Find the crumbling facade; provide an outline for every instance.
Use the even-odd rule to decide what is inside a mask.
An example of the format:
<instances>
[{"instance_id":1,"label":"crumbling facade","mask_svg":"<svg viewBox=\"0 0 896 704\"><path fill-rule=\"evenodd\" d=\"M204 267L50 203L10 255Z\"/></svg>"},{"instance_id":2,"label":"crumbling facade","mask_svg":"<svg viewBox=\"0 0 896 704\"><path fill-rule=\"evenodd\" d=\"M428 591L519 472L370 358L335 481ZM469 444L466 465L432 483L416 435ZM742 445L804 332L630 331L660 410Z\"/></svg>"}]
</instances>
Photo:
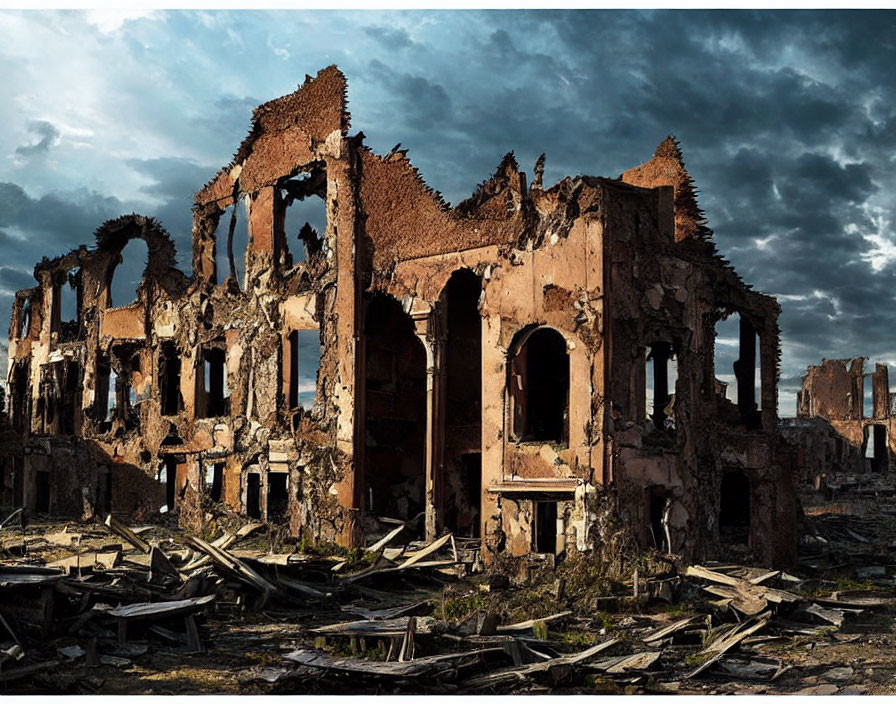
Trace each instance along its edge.
<instances>
[{"instance_id":1,"label":"crumbling facade","mask_svg":"<svg viewBox=\"0 0 896 704\"><path fill-rule=\"evenodd\" d=\"M784 436L797 447L796 477L804 483L818 483L828 473L888 472L894 451L893 433L896 428L896 394L890 393L887 366L876 362L873 373L867 371L865 357L850 359L822 360L821 364L810 366L802 379L802 388L797 394L797 418L781 425Z\"/></svg>"},{"instance_id":2,"label":"crumbling facade","mask_svg":"<svg viewBox=\"0 0 896 704\"><path fill-rule=\"evenodd\" d=\"M530 184L511 153L469 199L452 208L426 186L401 149L381 157L363 145L363 134L350 135L343 74L330 66L291 94L256 108L250 132L232 160L195 196L191 277L173 267L173 244L159 223L136 214L105 223L96 233L96 244L36 266L37 287L17 293L11 324L9 380L12 424L28 437L20 500L37 510L150 515L165 506L189 525L201 524L205 502L221 501L255 518L288 525L291 533L356 545L379 528L378 516L406 521L430 538L445 530L481 539L484 557L601 549L611 523L624 525L640 542L697 558L721 556L736 542L768 564L787 564L796 554L796 504L786 454L777 434L778 304L747 287L716 252L674 139L664 140L651 160L616 179L581 176L544 187L540 159ZM714 325L732 313L740 314L741 360L735 365L739 403L728 401L714 375ZM107 293L125 243L141 237L150 252L135 303L115 308ZM63 325L57 312L60 288L77 290L78 319ZM311 202L320 209L319 225L291 214ZM245 252L238 244L240 228L248 225ZM90 463L57 456L80 452Z\"/></svg>"}]
</instances>

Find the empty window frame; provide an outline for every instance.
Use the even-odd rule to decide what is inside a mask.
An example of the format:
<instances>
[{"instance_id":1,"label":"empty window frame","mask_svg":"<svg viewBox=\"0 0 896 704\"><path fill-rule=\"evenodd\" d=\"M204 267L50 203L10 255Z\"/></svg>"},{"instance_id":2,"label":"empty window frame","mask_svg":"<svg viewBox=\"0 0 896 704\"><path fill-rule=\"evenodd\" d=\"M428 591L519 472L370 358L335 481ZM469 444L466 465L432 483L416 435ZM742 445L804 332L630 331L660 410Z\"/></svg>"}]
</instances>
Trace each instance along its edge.
<instances>
[{"instance_id":1,"label":"empty window frame","mask_svg":"<svg viewBox=\"0 0 896 704\"><path fill-rule=\"evenodd\" d=\"M513 438L517 441L538 441L566 445L568 441L568 415L570 372L569 358L565 338L553 328L541 327L522 334L516 353L510 359L508 380L511 405Z\"/></svg>"},{"instance_id":2,"label":"empty window frame","mask_svg":"<svg viewBox=\"0 0 896 704\"><path fill-rule=\"evenodd\" d=\"M286 265L291 266L293 262L306 262L321 251L327 223L326 200L327 179L325 169L316 166L310 171L283 179L279 183L279 196L284 210L283 218L284 238L288 252L295 251L295 256L287 255Z\"/></svg>"},{"instance_id":3,"label":"empty window frame","mask_svg":"<svg viewBox=\"0 0 896 704\"><path fill-rule=\"evenodd\" d=\"M863 396L862 417L866 419L874 418L874 407L873 388L874 374L863 374Z\"/></svg>"},{"instance_id":4,"label":"empty window frame","mask_svg":"<svg viewBox=\"0 0 896 704\"><path fill-rule=\"evenodd\" d=\"M864 426L864 457L870 470L874 472L880 472L887 471L889 463L889 457L887 427L883 424L872 424Z\"/></svg>"},{"instance_id":5,"label":"empty window frame","mask_svg":"<svg viewBox=\"0 0 896 704\"><path fill-rule=\"evenodd\" d=\"M246 260L249 242L248 217L248 202L245 198L228 206L220 216L215 234L215 259L217 284L221 284L230 276L241 290L245 286Z\"/></svg>"},{"instance_id":6,"label":"empty window frame","mask_svg":"<svg viewBox=\"0 0 896 704\"><path fill-rule=\"evenodd\" d=\"M221 501L223 494L223 481L225 462L215 462L213 463L206 463L205 468L205 478L206 490L210 499L214 502Z\"/></svg>"},{"instance_id":7,"label":"empty window frame","mask_svg":"<svg viewBox=\"0 0 896 704\"><path fill-rule=\"evenodd\" d=\"M724 543L748 545L749 541L751 522L751 485L749 477L742 471L725 471L722 477L720 489L719 531L720 540Z\"/></svg>"},{"instance_id":8,"label":"empty window frame","mask_svg":"<svg viewBox=\"0 0 896 704\"><path fill-rule=\"evenodd\" d=\"M261 475L257 472L251 472L247 474L246 495L246 513L250 518L261 519Z\"/></svg>"},{"instance_id":9,"label":"empty window frame","mask_svg":"<svg viewBox=\"0 0 896 704\"><path fill-rule=\"evenodd\" d=\"M230 407L230 393L227 383L226 358L226 350L222 347L206 347L201 350L199 357L199 363L196 376L197 380L197 416L209 418L229 415Z\"/></svg>"},{"instance_id":10,"label":"empty window frame","mask_svg":"<svg viewBox=\"0 0 896 704\"><path fill-rule=\"evenodd\" d=\"M19 339L25 339L30 336L32 319L32 306L30 298L25 298L22 303L19 314L17 335Z\"/></svg>"},{"instance_id":11,"label":"empty window frame","mask_svg":"<svg viewBox=\"0 0 896 704\"><path fill-rule=\"evenodd\" d=\"M53 292L53 328L58 334L59 341L64 342L76 340L80 338L80 330L81 272L77 267L70 270L56 272L54 279Z\"/></svg>"},{"instance_id":12,"label":"empty window frame","mask_svg":"<svg viewBox=\"0 0 896 704\"><path fill-rule=\"evenodd\" d=\"M161 415L170 416L178 414L183 408L183 400L180 392L181 374L181 358L178 350L174 342L168 341L161 344L159 359L159 389L161 400Z\"/></svg>"},{"instance_id":13,"label":"empty window frame","mask_svg":"<svg viewBox=\"0 0 896 704\"><path fill-rule=\"evenodd\" d=\"M267 477L267 520L270 522L278 522L282 521L287 517L289 496L288 498L288 473L284 472L268 472Z\"/></svg>"},{"instance_id":14,"label":"empty window frame","mask_svg":"<svg viewBox=\"0 0 896 704\"><path fill-rule=\"evenodd\" d=\"M177 458L173 455L165 455L162 459L158 470L157 477L158 482L164 485L165 491L165 503L160 511L165 512L175 511L176 505Z\"/></svg>"},{"instance_id":15,"label":"empty window frame","mask_svg":"<svg viewBox=\"0 0 896 704\"><path fill-rule=\"evenodd\" d=\"M714 348L715 372L717 379L729 384L730 400L736 404L740 421L749 429L761 427L761 418L758 401L761 397L761 383L762 377L760 349L760 339L756 329L748 319L735 311L725 319L717 322L715 329L715 344Z\"/></svg>"},{"instance_id":16,"label":"empty window frame","mask_svg":"<svg viewBox=\"0 0 896 704\"><path fill-rule=\"evenodd\" d=\"M109 276L107 292L107 307L122 307L134 303L138 297L138 290L147 265L148 257L148 244L142 239L136 238L130 240L120 253L120 261L114 268Z\"/></svg>"},{"instance_id":17,"label":"empty window frame","mask_svg":"<svg viewBox=\"0 0 896 704\"><path fill-rule=\"evenodd\" d=\"M675 428L674 403L674 391L677 380L677 361L671 344L667 342L654 342L646 349L645 390L645 398L647 419L651 421L656 430L670 430Z\"/></svg>"},{"instance_id":18,"label":"empty window frame","mask_svg":"<svg viewBox=\"0 0 896 704\"><path fill-rule=\"evenodd\" d=\"M287 337L287 349L284 358L286 369L286 393L289 410L300 408L308 410L313 406L316 399L317 385L317 376L320 364L321 351L320 346L320 334L318 330L293 330Z\"/></svg>"},{"instance_id":19,"label":"empty window frame","mask_svg":"<svg viewBox=\"0 0 896 704\"><path fill-rule=\"evenodd\" d=\"M558 501L540 500L534 502L533 546L535 553L543 553L556 554L558 539Z\"/></svg>"}]
</instances>

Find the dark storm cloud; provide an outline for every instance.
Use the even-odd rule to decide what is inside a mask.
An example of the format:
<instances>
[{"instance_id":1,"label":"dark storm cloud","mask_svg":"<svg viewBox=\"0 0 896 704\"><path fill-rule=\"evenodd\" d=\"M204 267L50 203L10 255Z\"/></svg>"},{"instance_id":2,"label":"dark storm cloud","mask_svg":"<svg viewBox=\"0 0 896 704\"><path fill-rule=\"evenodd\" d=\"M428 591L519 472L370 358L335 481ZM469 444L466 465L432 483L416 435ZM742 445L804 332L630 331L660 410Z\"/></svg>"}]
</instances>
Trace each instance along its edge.
<instances>
[{"instance_id":1,"label":"dark storm cloud","mask_svg":"<svg viewBox=\"0 0 896 704\"><path fill-rule=\"evenodd\" d=\"M892 156L896 151L896 12L799 11L529 11L351 13L165 13L163 22L141 22L139 33L125 27L103 74L118 101L101 104L111 115L132 102L157 119L139 127L168 150L125 162L144 181L127 195L40 188L40 172L30 182L0 171L0 204L0 240L6 267L27 272L40 256L58 254L84 242L104 219L134 210L158 217L176 239L182 267L188 269L191 195L229 160L249 129L252 107L294 89L304 75L336 62L348 77L353 131L365 131L367 143L382 154L400 141L428 183L454 204L467 197L511 149L530 176L537 155L547 152L545 183L581 173L612 177L646 160L667 133L678 136L719 250L756 289L782 296L782 409L792 411L792 392L807 364L826 358L859 355L896 360L896 240ZM59 137L36 130L34 144L10 146L7 151L50 148ZM729 374L736 346L719 347L720 373ZM140 68L114 82L118 60L128 58ZM130 201L136 191L154 201L150 209ZM67 139L52 151L61 164ZM50 128L64 122L43 111ZM81 153L68 152L68 158L80 164Z\"/></svg>"},{"instance_id":2,"label":"dark storm cloud","mask_svg":"<svg viewBox=\"0 0 896 704\"><path fill-rule=\"evenodd\" d=\"M92 234L104 220L122 215L124 206L118 198L107 196L82 188L65 193L50 193L37 198L30 197L22 187L14 183L0 183L0 228L15 229L22 233L25 240L13 240L19 244L18 249L13 245L9 249L27 254L32 262L44 256L56 256L90 240Z\"/></svg>"},{"instance_id":3,"label":"dark storm cloud","mask_svg":"<svg viewBox=\"0 0 896 704\"><path fill-rule=\"evenodd\" d=\"M7 266L0 266L0 289L5 289L13 291L33 287L36 283L33 274L29 271Z\"/></svg>"},{"instance_id":4,"label":"dark storm cloud","mask_svg":"<svg viewBox=\"0 0 896 704\"><path fill-rule=\"evenodd\" d=\"M415 45L408 32L401 28L392 28L381 26L370 26L363 28L364 33L374 39L387 49L398 49L410 47Z\"/></svg>"},{"instance_id":5,"label":"dark storm cloud","mask_svg":"<svg viewBox=\"0 0 896 704\"><path fill-rule=\"evenodd\" d=\"M36 142L26 145L22 145L16 148L16 153L23 156L32 156L38 154L47 152L56 142L60 135L58 130L51 122L40 120L29 121L27 127L29 131L38 135L40 139Z\"/></svg>"},{"instance_id":6,"label":"dark storm cloud","mask_svg":"<svg viewBox=\"0 0 896 704\"><path fill-rule=\"evenodd\" d=\"M192 220L192 204L193 194L200 189L210 178L214 171L207 166L203 167L190 160L170 157L145 160L132 159L127 161L128 165L141 174L151 179L151 184L141 187L142 191L161 200L161 204L152 209L152 213L170 233L177 247L179 265L186 271L190 271Z\"/></svg>"}]
</instances>

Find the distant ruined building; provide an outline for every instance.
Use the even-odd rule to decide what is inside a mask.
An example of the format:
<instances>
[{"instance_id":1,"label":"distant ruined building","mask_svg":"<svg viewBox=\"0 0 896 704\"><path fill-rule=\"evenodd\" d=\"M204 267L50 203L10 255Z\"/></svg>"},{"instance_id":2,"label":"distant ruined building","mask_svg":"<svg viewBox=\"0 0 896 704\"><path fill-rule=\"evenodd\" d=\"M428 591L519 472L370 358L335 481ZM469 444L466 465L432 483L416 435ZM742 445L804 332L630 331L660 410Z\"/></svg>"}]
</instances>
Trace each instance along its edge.
<instances>
[{"instance_id":1,"label":"distant ruined building","mask_svg":"<svg viewBox=\"0 0 896 704\"><path fill-rule=\"evenodd\" d=\"M0 450L0 504L24 505L33 511L88 518L106 513L141 521L167 507L186 527L200 527L210 502L223 502L250 517L288 526L291 534L355 545L384 530L380 518L398 519L426 538L444 531L480 539L485 562L500 554L552 556L605 549L620 526L642 546L669 549L690 559L726 558L734 545L772 566L795 560L797 502L790 474L791 457L776 429L780 308L774 299L751 290L716 252L674 138L665 139L651 160L616 179L581 176L544 187L540 159L531 185L510 153L469 199L452 208L426 186L401 149L380 157L363 145L363 134L350 135L344 75L330 66L291 94L255 108L249 134L229 164L195 195L191 277L176 269L174 244L159 222L132 214L101 224L94 243L35 266L36 287L17 292L10 328L9 421L16 432L11 451ZM715 324L736 313L740 320L735 405L715 378ZM147 243L148 260L133 304L109 299L125 245L137 238ZM60 298L74 294L77 314L65 321Z\"/></svg>"},{"instance_id":2,"label":"distant ruined building","mask_svg":"<svg viewBox=\"0 0 896 704\"><path fill-rule=\"evenodd\" d=\"M834 473L862 474L868 472L889 472L894 449L894 432L896 428L896 394L890 393L888 368L885 364L875 363L873 372L866 372L865 357L850 359L822 360L821 364L810 366L802 380L802 388L797 394L797 418L782 422L782 432L798 449L795 465L795 480L805 483L815 483L821 488L824 477Z\"/></svg>"}]
</instances>

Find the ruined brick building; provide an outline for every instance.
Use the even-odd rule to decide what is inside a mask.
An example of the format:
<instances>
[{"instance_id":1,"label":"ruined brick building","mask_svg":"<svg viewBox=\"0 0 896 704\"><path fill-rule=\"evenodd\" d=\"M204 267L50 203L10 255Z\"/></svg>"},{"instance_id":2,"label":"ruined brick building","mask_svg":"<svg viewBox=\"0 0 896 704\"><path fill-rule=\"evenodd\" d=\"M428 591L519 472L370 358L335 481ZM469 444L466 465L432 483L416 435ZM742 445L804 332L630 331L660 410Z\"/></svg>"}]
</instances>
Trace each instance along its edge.
<instances>
[{"instance_id":1,"label":"ruined brick building","mask_svg":"<svg viewBox=\"0 0 896 704\"><path fill-rule=\"evenodd\" d=\"M866 373L865 357L850 359L822 360L821 365L811 365L802 379L802 388L797 394L797 418L782 424L782 432L798 449L795 468L795 478L808 484L831 472L859 473L888 471L894 448L893 434L896 429L896 394L889 393L888 366L876 362L873 373Z\"/></svg>"},{"instance_id":2,"label":"ruined brick building","mask_svg":"<svg viewBox=\"0 0 896 704\"><path fill-rule=\"evenodd\" d=\"M446 530L481 539L484 557L599 549L612 524L624 525L645 546L664 546L665 516L672 550L695 559L726 555L730 543L743 544L769 565L790 562L796 549L796 503L786 454L776 430L779 307L774 299L751 290L716 252L674 139L664 140L651 160L616 179L579 176L545 188L540 159L530 184L511 153L469 199L451 208L424 183L402 150L379 156L363 145L363 134L350 135L344 75L330 66L291 94L259 106L233 160L195 195L191 276L175 269L172 239L154 219L131 214L101 225L94 244L35 266L36 287L17 293L10 329L10 415L26 449L5 465L4 491L33 509L89 515L109 510L139 519L166 507L190 525L202 521L204 502L222 501L252 517L288 525L291 532L355 545L380 528L377 516L412 521L426 537ZM741 316L736 406L714 375L714 324L735 312ZM148 244L148 260L135 303L121 306L108 295L124 247L136 237ZM65 286L77 291L77 319L61 321L58 301ZM322 209L321 224L296 221L291 212L312 202ZM248 225L246 252L237 245L242 222Z\"/></svg>"}]
</instances>

